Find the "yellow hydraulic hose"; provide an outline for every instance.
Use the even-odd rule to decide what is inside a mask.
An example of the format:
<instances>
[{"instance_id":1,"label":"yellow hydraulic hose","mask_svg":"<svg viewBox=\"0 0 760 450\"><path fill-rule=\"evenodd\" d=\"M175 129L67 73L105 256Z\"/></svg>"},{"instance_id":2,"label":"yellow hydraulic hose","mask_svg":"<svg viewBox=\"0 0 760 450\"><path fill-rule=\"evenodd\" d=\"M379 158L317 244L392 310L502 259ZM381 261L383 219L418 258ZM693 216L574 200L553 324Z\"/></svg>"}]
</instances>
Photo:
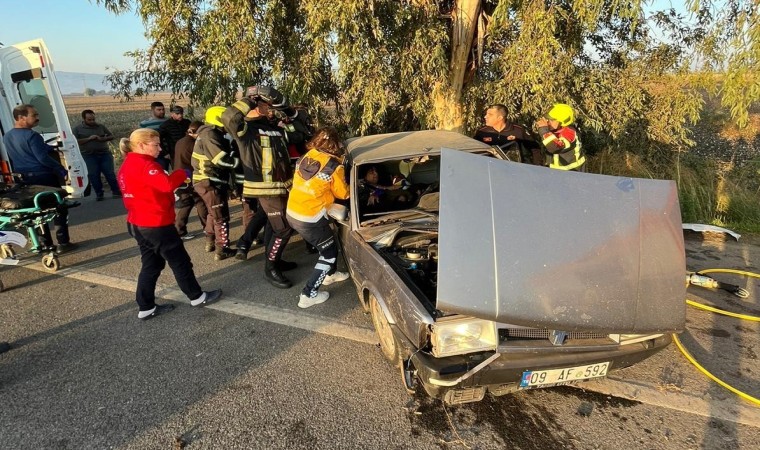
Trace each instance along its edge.
<instances>
[{"instance_id":1,"label":"yellow hydraulic hose","mask_svg":"<svg viewBox=\"0 0 760 450\"><path fill-rule=\"evenodd\" d=\"M760 399L754 397L739 390L719 379L699 364L685 348L675 333L673 335L674 342L685 358L701 372L716 383L744 399L760 407ZM746 320L760 322L760 317L735 313L723 310L690 300L686 298L686 303L690 306L700 309L719 314ZM745 271L729 269L708 269L699 271L700 274L713 273L731 273L756 278L760 278L760 274Z\"/></svg>"},{"instance_id":2,"label":"yellow hydraulic hose","mask_svg":"<svg viewBox=\"0 0 760 450\"><path fill-rule=\"evenodd\" d=\"M681 352L686 358L690 362L701 372L709 378L740 397L756 405L760 406L760 399L751 396L743 392L724 382L712 374L699 364L685 348L680 341L677 335L673 334L674 341Z\"/></svg>"}]
</instances>

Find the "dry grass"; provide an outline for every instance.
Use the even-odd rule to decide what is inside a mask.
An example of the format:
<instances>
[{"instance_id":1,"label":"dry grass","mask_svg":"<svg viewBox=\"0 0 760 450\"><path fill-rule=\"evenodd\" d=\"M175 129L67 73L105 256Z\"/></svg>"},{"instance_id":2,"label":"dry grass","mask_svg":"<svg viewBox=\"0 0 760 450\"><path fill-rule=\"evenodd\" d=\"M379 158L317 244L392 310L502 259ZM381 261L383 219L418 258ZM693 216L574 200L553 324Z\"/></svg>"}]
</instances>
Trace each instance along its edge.
<instances>
[{"instance_id":1,"label":"dry grass","mask_svg":"<svg viewBox=\"0 0 760 450\"><path fill-rule=\"evenodd\" d=\"M155 101L161 101L167 108L167 118L169 114L168 108L171 103L171 94L156 94L128 102L123 102L108 95L88 96L63 96L70 123L74 127L81 122L81 110L90 109L95 112L97 122L103 124L114 134L115 138L110 144L112 152L117 160L119 159L118 142L120 138L127 137L138 125L140 121L144 120L150 116L150 104ZM191 120L197 117L202 117L203 109L195 109L192 113L186 106L188 102L186 99L175 102L181 106L185 106L185 117Z\"/></svg>"}]
</instances>

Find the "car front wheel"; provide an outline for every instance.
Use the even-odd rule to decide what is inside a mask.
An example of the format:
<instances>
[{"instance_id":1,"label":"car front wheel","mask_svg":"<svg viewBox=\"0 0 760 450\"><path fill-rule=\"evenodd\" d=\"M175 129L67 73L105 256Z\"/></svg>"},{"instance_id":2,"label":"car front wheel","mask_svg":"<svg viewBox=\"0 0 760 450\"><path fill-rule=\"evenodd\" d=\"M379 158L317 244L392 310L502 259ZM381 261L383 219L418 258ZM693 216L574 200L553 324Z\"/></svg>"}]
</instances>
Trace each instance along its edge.
<instances>
[{"instance_id":1,"label":"car front wheel","mask_svg":"<svg viewBox=\"0 0 760 450\"><path fill-rule=\"evenodd\" d=\"M400 367L400 361L398 344L382 309L377 299L373 295L370 298L370 309L373 325L380 341L380 347L383 354L394 367Z\"/></svg>"}]
</instances>

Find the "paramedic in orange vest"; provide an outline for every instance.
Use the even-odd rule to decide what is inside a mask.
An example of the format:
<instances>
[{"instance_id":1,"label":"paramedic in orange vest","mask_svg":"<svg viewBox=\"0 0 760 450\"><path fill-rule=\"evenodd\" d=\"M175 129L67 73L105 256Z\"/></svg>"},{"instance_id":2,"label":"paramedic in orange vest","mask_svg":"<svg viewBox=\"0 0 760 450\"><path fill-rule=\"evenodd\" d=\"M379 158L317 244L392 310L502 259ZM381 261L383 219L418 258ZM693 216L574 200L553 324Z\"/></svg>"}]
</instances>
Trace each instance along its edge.
<instances>
[{"instance_id":1,"label":"paramedic in orange vest","mask_svg":"<svg viewBox=\"0 0 760 450\"><path fill-rule=\"evenodd\" d=\"M585 164L586 160L578 134L577 130L572 126L574 122L574 111L568 104L555 104L546 115L536 122L536 126L546 152L546 165L551 168L568 171L585 171Z\"/></svg>"},{"instance_id":2,"label":"paramedic in orange vest","mask_svg":"<svg viewBox=\"0 0 760 450\"><path fill-rule=\"evenodd\" d=\"M308 151L297 163L292 186L287 205L287 220L291 227L299 233L306 242L317 248L319 256L314 269L299 297L298 307L305 308L322 303L329 298L329 293L318 289L322 284L327 285L348 279L349 273L336 271L338 250L327 214L327 209L334 203L335 199L348 199L349 191L345 176L345 170L342 164L344 151L337 132L334 127L326 127L318 130L307 144Z\"/></svg>"}]
</instances>

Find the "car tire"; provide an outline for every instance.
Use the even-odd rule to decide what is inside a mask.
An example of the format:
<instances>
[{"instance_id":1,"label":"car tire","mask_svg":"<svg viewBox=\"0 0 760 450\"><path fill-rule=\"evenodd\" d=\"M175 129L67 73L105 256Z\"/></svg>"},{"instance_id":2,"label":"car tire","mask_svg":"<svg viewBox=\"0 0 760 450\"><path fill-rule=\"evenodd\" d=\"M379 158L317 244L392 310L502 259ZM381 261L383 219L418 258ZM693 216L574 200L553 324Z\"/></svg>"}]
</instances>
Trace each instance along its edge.
<instances>
[{"instance_id":1,"label":"car tire","mask_svg":"<svg viewBox=\"0 0 760 450\"><path fill-rule=\"evenodd\" d=\"M374 327L380 342L380 348L383 354L393 367L400 367L401 361L399 354L399 347L395 337L392 331L389 323L377 299L372 294L369 299L370 307L370 311Z\"/></svg>"}]
</instances>

